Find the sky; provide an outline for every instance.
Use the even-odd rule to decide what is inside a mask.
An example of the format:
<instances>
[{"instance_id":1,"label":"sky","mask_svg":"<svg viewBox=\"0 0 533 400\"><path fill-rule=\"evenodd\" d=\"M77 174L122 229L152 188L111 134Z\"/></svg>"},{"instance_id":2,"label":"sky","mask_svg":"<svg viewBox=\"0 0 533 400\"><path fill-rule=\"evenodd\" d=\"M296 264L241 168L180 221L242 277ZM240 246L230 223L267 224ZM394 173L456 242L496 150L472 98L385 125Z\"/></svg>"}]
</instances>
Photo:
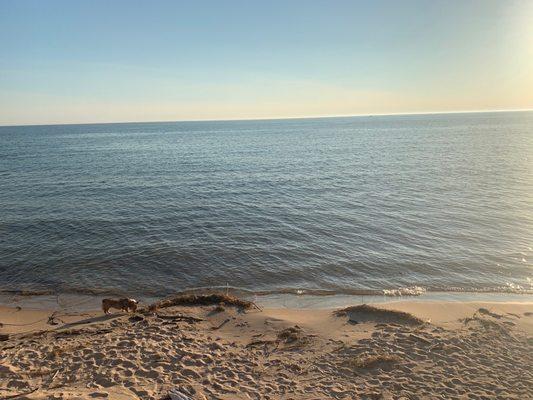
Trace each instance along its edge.
<instances>
[{"instance_id":1,"label":"sky","mask_svg":"<svg viewBox=\"0 0 533 400\"><path fill-rule=\"evenodd\" d=\"M423 1L259 0L168 1L106 0L77 1L65 0L0 0L0 125L109 122L240 119L524 109L533 109L533 0L429 0Z\"/></svg>"}]
</instances>

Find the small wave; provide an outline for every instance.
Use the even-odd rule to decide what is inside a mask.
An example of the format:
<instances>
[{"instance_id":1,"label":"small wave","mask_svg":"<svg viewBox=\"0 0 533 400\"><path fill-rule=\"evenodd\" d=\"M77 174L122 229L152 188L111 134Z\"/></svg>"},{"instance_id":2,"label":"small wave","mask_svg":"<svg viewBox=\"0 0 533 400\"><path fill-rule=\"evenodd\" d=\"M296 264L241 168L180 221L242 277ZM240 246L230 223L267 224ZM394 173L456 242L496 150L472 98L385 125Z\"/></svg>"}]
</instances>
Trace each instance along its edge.
<instances>
[{"instance_id":1,"label":"small wave","mask_svg":"<svg viewBox=\"0 0 533 400\"><path fill-rule=\"evenodd\" d=\"M383 295L388 296L396 297L397 296L419 296L423 294L427 291L425 288L418 286L414 286L410 287L407 287L395 289L384 289L383 291Z\"/></svg>"},{"instance_id":2,"label":"small wave","mask_svg":"<svg viewBox=\"0 0 533 400\"><path fill-rule=\"evenodd\" d=\"M466 293L479 293L508 294L529 295L533 295L533 288L526 288L520 285L511 283L507 283L505 286L485 287L445 287L441 287L427 288L426 292L443 292Z\"/></svg>"},{"instance_id":3,"label":"small wave","mask_svg":"<svg viewBox=\"0 0 533 400\"><path fill-rule=\"evenodd\" d=\"M45 296L56 295L57 293L56 291L50 290L42 290L20 289L14 290L8 289L4 290L0 290L0 294L10 295L23 297L40 296Z\"/></svg>"},{"instance_id":4,"label":"small wave","mask_svg":"<svg viewBox=\"0 0 533 400\"><path fill-rule=\"evenodd\" d=\"M0 295L5 295L17 297L52 296L57 296L65 294L91 296L101 296L105 295L110 296L127 296L126 292L119 290L109 289L87 288L79 289L81 288L73 288L71 289L52 290L50 289L0 289Z\"/></svg>"}]
</instances>

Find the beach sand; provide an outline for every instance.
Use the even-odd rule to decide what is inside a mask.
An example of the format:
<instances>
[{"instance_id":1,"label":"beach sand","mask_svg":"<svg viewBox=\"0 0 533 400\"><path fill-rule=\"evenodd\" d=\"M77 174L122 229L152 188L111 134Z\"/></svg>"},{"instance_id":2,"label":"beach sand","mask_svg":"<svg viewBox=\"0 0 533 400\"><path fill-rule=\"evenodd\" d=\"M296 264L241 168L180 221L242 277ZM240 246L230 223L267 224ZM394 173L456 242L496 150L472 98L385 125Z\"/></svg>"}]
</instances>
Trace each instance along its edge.
<instances>
[{"instance_id":1,"label":"beach sand","mask_svg":"<svg viewBox=\"0 0 533 400\"><path fill-rule=\"evenodd\" d=\"M533 303L497 303L400 301L342 311L314 309L240 309L229 306L176 306L134 314L119 313L105 315L100 311L65 313L0 306L0 398L37 399L166 399L171 388L181 392L184 399L477 399L497 398L533 399Z\"/></svg>"}]
</instances>

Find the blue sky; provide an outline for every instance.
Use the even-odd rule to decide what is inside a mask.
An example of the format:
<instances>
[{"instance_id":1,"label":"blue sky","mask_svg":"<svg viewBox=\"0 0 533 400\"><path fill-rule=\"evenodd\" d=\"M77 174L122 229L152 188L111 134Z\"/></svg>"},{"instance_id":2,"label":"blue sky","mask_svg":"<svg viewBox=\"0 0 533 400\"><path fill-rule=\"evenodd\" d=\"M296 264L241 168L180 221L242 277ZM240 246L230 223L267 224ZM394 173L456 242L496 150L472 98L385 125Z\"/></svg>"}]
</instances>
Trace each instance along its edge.
<instances>
[{"instance_id":1,"label":"blue sky","mask_svg":"<svg viewBox=\"0 0 533 400\"><path fill-rule=\"evenodd\" d=\"M533 109L533 1L450 0L446 1L289 1L52 1L0 0L0 124L23 124L171 120L262 118L507 109Z\"/></svg>"}]
</instances>

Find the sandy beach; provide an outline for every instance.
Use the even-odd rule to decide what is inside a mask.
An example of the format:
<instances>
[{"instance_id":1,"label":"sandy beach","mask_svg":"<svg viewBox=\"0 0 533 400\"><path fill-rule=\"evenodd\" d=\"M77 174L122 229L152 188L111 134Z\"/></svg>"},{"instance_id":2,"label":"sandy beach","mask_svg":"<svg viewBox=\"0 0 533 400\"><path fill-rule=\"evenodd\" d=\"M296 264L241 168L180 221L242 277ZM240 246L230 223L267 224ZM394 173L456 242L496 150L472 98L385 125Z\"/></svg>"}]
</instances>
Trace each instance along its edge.
<instances>
[{"instance_id":1,"label":"sandy beach","mask_svg":"<svg viewBox=\"0 0 533 400\"><path fill-rule=\"evenodd\" d=\"M135 314L119 312L105 315L100 310L68 313L10 307L0 307L0 399L75 399L98 398L121 399L231 399L476 399L500 398L524 399L533 398L533 303L401 301L370 306L357 305L343 309L264 309L252 306L246 309L229 305L173 306L153 308L143 307Z\"/></svg>"}]
</instances>

